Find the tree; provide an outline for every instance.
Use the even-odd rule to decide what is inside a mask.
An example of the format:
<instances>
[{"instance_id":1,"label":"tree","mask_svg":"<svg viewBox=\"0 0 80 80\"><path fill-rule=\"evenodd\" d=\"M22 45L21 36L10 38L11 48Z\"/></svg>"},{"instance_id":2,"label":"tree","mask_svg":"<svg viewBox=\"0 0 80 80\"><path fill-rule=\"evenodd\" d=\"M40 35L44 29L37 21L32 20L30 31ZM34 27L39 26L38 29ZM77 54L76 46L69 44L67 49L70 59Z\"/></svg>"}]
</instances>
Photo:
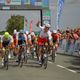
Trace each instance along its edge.
<instances>
[{"instance_id":1,"label":"tree","mask_svg":"<svg viewBox=\"0 0 80 80\"><path fill-rule=\"evenodd\" d=\"M5 32L6 31L0 31L0 35L3 35Z\"/></svg>"},{"instance_id":2,"label":"tree","mask_svg":"<svg viewBox=\"0 0 80 80\"><path fill-rule=\"evenodd\" d=\"M17 15L15 16L16 15L12 16L11 17L9 20L8 18L6 30L11 34L12 34L14 29L16 29L18 32L21 28L22 30L24 26L24 16Z\"/></svg>"}]
</instances>

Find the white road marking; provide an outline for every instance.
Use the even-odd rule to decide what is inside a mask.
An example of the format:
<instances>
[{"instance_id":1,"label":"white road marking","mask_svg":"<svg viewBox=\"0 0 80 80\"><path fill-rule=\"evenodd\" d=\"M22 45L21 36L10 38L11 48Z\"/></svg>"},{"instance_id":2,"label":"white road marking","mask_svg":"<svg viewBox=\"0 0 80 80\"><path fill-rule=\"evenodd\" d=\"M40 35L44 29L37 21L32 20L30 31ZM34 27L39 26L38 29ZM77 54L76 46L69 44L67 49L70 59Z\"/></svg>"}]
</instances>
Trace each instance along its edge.
<instances>
[{"instance_id":1,"label":"white road marking","mask_svg":"<svg viewBox=\"0 0 80 80\"><path fill-rule=\"evenodd\" d=\"M76 73L78 73L76 71L72 70L60 65L56 65L59 67L71 72Z\"/></svg>"},{"instance_id":2,"label":"white road marking","mask_svg":"<svg viewBox=\"0 0 80 80\"><path fill-rule=\"evenodd\" d=\"M35 59L38 57L34 56Z\"/></svg>"},{"instance_id":3,"label":"white road marking","mask_svg":"<svg viewBox=\"0 0 80 80\"><path fill-rule=\"evenodd\" d=\"M53 62L48 61L48 63L53 64Z\"/></svg>"},{"instance_id":4,"label":"white road marking","mask_svg":"<svg viewBox=\"0 0 80 80\"><path fill-rule=\"evenodd\" d=\"M73 73L78 73L76 71L72 70L60 65L58 65L56 66L64 69ZM48 61L48 63L53 64L53 62ZM37 58L35 55L34 58Z\"/></svg>"}]
</instances>

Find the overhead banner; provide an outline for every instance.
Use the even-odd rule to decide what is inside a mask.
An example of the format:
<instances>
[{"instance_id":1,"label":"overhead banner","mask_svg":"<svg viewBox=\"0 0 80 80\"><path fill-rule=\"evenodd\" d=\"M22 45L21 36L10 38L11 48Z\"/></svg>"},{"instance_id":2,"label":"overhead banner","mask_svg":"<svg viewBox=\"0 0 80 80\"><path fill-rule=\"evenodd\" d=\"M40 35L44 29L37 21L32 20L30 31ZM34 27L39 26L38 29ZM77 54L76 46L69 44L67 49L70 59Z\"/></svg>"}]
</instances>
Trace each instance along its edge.
<instances>
[{"instance_id":1,"label":"overhead banner","mask_svg":"<svg viewBox=\"0 0 80 80\"><path fill-rule=\"evenodd\" d=\"M30 4L33 5L35 5L36 0L30 0Z\"/></svg>"},{"instance_id":2,"label":"overhead banner","mask_svg":"<svg viewBox=\"0 0 80 80\"><path fill-rule=\"evenodd\" d=\"M24 5L29 4L30 6L30 0L21 0L21 4Z\"/></svg>"},{"instance_id":3,"label":"overhead banner","mask_svg":"<svg viewBox=\"0 0 80 80\"><path fill-rule=\"evenodd\" d=\"M42 0L42 7L49 7L49 0Z\"/></svg>"},{"instance_id":4,"label":"overhead banner","mask_svg":"<svg viewBox=\"0 0 80 80\"><path fill-rule=\"evenodd\" d=\"M5 0L5 5L21 5L21 0Z\"/></svg>"},{"instance_id":5,"label":"overhead banner","mask_svg":"<svg viewBox=\"0 0 80 80\"><path fill-rule=\"evenodd\" d=\"M11 6L18 5L30 5L31 6L32 5L36 7L38 6L42 8L43 7L44 8L45 7L49 7L49 0L0 0L0 5L13 5Z\"/></svg>"},{"instance_id":6,"label":"overhead banner","mask_svg":"<svg viewBox=\"0 0 80 80\"><path fill-rule=\"evenodd\" d=\"M42 6L42 0L36 0L35 5L36 6Z\"/></svg>"},{"instance_id":7,"label":"overhead banner","mask_svg":"<svg viewBox=\"0 0 80 80\"><path fill-rule=\"evenodd\" d=\"M0 0L0 4L4 4L5 2L5 0Z\"/></svg>"}]
</instances>

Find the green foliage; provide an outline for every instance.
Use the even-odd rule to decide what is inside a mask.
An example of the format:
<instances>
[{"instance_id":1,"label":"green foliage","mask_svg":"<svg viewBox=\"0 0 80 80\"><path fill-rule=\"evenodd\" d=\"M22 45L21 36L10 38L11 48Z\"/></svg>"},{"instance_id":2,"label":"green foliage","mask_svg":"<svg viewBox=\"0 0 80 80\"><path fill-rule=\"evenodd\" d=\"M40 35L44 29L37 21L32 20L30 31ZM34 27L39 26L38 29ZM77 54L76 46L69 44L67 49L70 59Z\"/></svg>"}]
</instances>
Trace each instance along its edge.
<instances>
[{"instance_id":1,"label":"green foliage","mask_svg":"<svg viewBox=\"0 0 80 80\"><path fill-rule=\"evenodd\" d=\"M0 35L3 35L5 32L6 31L0 31Z\"/></svg>"},{"instance_id":2,"label":"green foliage","mask_svg":"<svg viewBox=\"0 0 80 80\"><path fill-rule=\"evenodd\" d=\"M17 15L15 16L11 16L11 18L7 21L7 25L6 30L11 34L12 34L14 29L16 29L18 32L21 28L22 30L24 26L24 16Z\"/></svg>"}]
</instances>

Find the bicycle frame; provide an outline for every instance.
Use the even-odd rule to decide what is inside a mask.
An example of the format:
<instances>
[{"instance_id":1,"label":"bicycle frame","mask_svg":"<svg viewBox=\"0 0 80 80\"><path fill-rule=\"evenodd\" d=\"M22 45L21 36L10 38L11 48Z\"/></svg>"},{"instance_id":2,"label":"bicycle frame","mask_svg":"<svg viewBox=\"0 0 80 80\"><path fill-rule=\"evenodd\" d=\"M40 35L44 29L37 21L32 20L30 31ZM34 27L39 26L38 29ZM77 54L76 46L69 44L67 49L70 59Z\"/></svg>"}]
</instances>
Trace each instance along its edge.
<instances>
[{"instance_id":1,"label":"bicycle frame","mask_svg":"<svg viewBox=\"0 0 80 80\"><path fill-rule=\"evenodd\" d=\"M44 64L44 69L48 68L47 67L48 57L48 47L45 46L45 44L39 47L41 47L42 48L41 55L41 68ZM40 49L41 48L39 48L39 49Z\"/></svg>"},{"instance_id":2,"label":"bicycle frame","mask_svg":"<svg viewBox=\"0 0 80 80\"><path fill-rule=\"evenodd\" d=\"M23 65L23 63L26 59L26 54L25 56L26 52L26 46L22 44L23 45L19 45L20 47L19 52L20 54L18 56L18 66L19 64L21 68Z\"/></svg>"},{"instance_id":3,"label":"bicycle frame","mask_svg":"<svg viewBox=\"0 0 80 80\"><path fill-rule=\"evenodd\" d=\"M5 51L4 58L4 66L6 69L7 71L8 69L8 62L9 58L8 60L9 48L7 47L5 47Z\"/></svg>"}]
</instances>

